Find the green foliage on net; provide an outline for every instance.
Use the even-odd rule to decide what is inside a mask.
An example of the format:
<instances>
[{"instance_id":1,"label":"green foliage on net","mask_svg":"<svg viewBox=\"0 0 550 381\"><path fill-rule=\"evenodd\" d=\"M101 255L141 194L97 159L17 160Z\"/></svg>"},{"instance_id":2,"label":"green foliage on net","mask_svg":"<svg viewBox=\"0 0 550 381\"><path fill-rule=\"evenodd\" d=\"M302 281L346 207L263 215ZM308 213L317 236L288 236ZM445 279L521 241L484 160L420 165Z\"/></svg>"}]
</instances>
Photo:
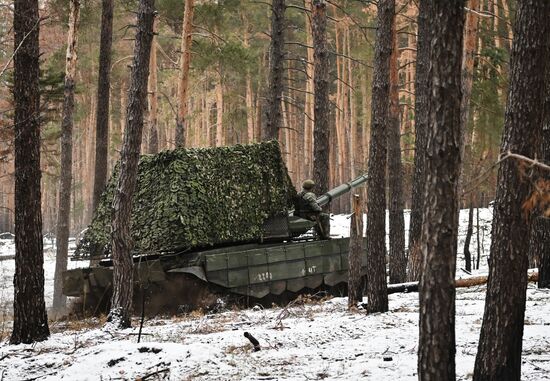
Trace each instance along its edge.
<instances>
[{"instance_id":1,"label":"green foliage on net","mask_svg":"<svg viewBox=\"0 0 550 381\"><path fill-rule=\"evenodd\" d=\"M256 144L214 148L182 149L162 152L156 155L145 155L141 157L138 172L138 183L134 198L131 221L131 229L135 252L150 253L213 245L221 243L251 241L261 239L263 222L269 217L288 209L296 192L290 180L277 141ZM119 170L117 166L102 195L100 203L94 214L92 222L77 247L77 256L98 256L110 251L111 218L112 204L117 183Z\"/></svg>"}]
</instances>

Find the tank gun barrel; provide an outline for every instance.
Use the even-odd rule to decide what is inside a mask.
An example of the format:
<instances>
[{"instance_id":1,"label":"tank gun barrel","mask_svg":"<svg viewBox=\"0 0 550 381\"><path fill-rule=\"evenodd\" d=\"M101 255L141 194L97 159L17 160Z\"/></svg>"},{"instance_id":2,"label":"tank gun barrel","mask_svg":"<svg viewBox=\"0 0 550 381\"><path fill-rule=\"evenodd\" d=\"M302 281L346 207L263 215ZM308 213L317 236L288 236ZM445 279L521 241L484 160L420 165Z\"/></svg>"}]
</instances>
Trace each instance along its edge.
<instances>
[{"instance_id":1,"label":"tank gun barrel","mask_svg":"<svg viewBox=\"0 0 550 381\"><path fill-rule=\"evenodd\" d=\"M349 182L340 185L330 190L316 199L319 206L323 206L327 204L334 199L348 192L362 184L366 182L368 178L368 174L363 174Z\"/></svg>"}]
</instances>

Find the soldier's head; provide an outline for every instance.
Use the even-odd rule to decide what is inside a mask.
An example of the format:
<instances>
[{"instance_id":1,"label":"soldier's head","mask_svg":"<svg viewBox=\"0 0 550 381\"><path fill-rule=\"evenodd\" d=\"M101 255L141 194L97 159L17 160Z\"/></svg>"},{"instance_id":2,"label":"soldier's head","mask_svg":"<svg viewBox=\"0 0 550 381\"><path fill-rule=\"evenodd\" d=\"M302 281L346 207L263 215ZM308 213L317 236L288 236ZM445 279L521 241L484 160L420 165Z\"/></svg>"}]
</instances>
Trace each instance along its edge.
<instances>
[{"instance_id":1,"label":"soldier's head","mask_svg":"<svg viewBox=\"0 0 550 381\"><path fill-rule=\"evenodd\" d=\"M314 181L310 179L308 179L303 182L302 187L304 190L309 191L313 189L315 185Z\"/></svg>"}]
</instances>

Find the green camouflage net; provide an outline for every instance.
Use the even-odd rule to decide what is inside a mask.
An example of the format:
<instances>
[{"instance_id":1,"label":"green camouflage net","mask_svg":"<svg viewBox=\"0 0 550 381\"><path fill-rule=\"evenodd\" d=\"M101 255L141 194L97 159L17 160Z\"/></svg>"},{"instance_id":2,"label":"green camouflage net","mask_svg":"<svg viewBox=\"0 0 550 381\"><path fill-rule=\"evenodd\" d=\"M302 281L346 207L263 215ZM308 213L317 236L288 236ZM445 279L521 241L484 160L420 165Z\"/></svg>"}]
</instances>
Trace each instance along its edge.
<instances>
[{"instance_id":1,"label":"green camouflage net","mask_svg":"<svg viewBox=\"0 0 550 381\"><path fill-rule=\"evenodd\" d=\"M289 177L277 141L256 144L214 148L180 149L142 156L139 163L137 188L135 193L131 220L132 226L131 231L134 242L134 252L145 254L208 246L225 243L253 241L261 238L264 220L289 208L296 192ZM110 252L111 213L113 199L118 177L118 165L114 170L93 216L92 222L79 243L75 255L79 257L99 257Z\"/></svg>"}]
</instances>

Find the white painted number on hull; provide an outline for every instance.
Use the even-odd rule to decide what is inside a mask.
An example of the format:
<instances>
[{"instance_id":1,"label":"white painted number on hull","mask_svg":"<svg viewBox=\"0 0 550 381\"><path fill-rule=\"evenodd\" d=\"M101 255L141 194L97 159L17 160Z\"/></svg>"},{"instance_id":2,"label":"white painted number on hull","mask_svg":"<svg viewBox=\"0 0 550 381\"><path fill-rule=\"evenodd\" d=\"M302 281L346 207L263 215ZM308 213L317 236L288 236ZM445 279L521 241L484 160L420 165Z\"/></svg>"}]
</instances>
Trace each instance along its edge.
<instances>
[{"instance_id":1,"label":"white painted number on hull","mask_svg":"<svg viewBox=\"0 0 550 381\"><path fill-rule=\"evenodd\" d=\"M311 266L306 269L305 268L301 270L302 276L304 276L307 274L317 273L317 266L313 265L315 266Z\"/></svg>"},{"instance_id":2,"label":"white painted number on hull","mask_svg":"<svg viewBox=\"0 0 550 381\"><path fill-rule=\"evenodd\" d=\"M259 273L257 276L258 280L263 282L272 280L272 274L270 272L267 272L263 273Z\"/></svg>"}]
</instances>

